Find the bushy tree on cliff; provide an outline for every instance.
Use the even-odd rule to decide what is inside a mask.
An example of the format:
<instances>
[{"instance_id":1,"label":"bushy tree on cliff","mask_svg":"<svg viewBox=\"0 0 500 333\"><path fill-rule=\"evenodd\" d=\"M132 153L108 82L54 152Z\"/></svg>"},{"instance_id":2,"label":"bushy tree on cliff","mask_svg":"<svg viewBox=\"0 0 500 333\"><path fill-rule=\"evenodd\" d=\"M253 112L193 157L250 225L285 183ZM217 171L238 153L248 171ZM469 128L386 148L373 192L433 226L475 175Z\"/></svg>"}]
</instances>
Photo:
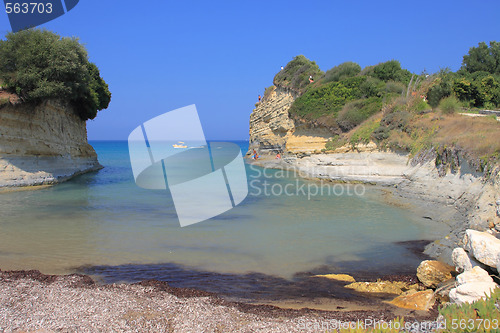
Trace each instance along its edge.
<instances>
[{"instance_id":1,"label":"bushy tree on cliff","mask_svg":"<svg viewBox=\"0 0 500 333\"><path fill-rule=\"evenodd\" d=\"M302 94L310 84L309 80L310 76L315 80L324 74L323 73L315 62L308 59L302 55L298 55L286 65L287 66L274 77L273 84L278 86L290 89Z\"/></svg>"},{"instance_id":2,"label":"bushy tree on cliff","mask_svg":"<svg viewBox=\"0 0 500 333\"><path fill-rule=\"evenodd\" d=\"M361 72L361 66L354 62L345 62L327 71L324 75L321 80L323 83L332 82L337 82L347 78L355 76Z\"/></svg>"},{"instance_id":3,"label":"bushy tree on cliff","mask_svg":"<svg viewBox=\"0 0 500 333\"><path fill-rule=\"evenodd\" d=\"M85 120L95 118L97 111L107 108L111 98L111 94L105 81L101 78L99 70L94 63L89 62L86 49L74 38L65 38L46 30L31 29L7 34L6 40L0 40L0 78L3 82L4 87L18 94L23 101L37 103L50 98L61 99L71 101L81 119Z\"/></svg>"}]
</instances>

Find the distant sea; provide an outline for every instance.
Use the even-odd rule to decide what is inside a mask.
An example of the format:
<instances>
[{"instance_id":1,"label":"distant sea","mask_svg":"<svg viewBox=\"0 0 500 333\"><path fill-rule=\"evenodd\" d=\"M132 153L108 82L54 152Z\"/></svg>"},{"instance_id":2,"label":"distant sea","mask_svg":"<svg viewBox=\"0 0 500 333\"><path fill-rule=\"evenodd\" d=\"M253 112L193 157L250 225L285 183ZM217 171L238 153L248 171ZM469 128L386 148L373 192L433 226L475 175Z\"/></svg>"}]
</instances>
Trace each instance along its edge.
<instances>
[{"instance_id":1,"label":"distant sea","mask_svg":"<svg viewBox=\"0 0 500 333\"><path fill-rule=\"evenodd\" d=\"M342 193L337 185L335 193L310 196L293 189L319 185L317 181L302 179L278 170L267 170L247 165L247 177L252 184L249 195L239 206L221 215L204 222L181 228L169 192L140 189L134 182L128 155L127 141L92 141L93 145L104 168L100 171L82 175L64 183L44 189L0 194L0 269L38 269L45 273L60 273L82 272L93 275L104 282L126 281L131 282L152 278L169 281L172 285L194 287L214 291L223 289L230 293L236 284L250 293L260 288L251 282L265 279L281 285L305 274L371 272L385 274L415 270L420 258L403 243L414 240L434 239L447 232L444 227L401 208L384 203L378 188L365 185L363 195L353 194L353 188ZM293 195L276 195L286 184ZM238 141L243 153L248 150L248 142ZM274 186L274 193L264 193L264 181L269 191Z\"/></svg>"}]
</instances>

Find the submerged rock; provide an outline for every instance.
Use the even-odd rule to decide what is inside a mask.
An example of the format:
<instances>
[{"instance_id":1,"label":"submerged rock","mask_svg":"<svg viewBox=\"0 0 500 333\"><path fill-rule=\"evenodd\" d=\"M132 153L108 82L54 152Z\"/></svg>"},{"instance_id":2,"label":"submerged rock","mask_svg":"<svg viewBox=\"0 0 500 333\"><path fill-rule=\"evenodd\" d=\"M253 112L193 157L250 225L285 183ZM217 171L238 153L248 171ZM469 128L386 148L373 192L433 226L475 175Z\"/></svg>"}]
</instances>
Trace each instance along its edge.
<instances>
[{"instance_id":1,"label":"submerged rock","mask_svg":"<svg viewBox=\"0 0 500 333\"><path fill-rule=\"evenodd\" d=\"M354 277L351 276L347 274L326 274L324 275L316 275L313 277L320 277L335 280L345 282L349 282L351 283L356 282L354 278Z\"/></svg>"},{"instance_id":2,"label":"submerged rock","mask_svg":"<svg viewBox=\"0 0 500 333\"><path fill-rule=\"evenodd\" d=\"M452 274L451 273L455 271L454 267L438 261L432 260L428 260L421 262L417 269L417 276L420 282L422 282L426 287L435 288L437 287L437 285L452 278Z\"/></svg>"},{"instance_id":3,"label":"submerged rock","mask_svg":"<svg viewBox=\"0 0 500 333\"><path fill-rule=\"evenodd\" d=\"M434 293L431 289L427 289L427 290L415 292L410 293L398 296L389 303L399 307L407 309L427 311L434 305L435 301Z\"/></svg>"},{"instance_id":4,"label":"submerged rock","mask_svg":"<svg viewBox=\"0 0 500 333\"><path fill-rule=\"evenodd\" d=\"M346 288L353 289L359 292L374 293L384 293L400 295L405 291L409 289L407 283L403 282L381 281L375 282L356 282L345 286Z\"/></svg>"},{"instance_id":5,"label":"submerged rock","mask_svg":"<svg viewBox=\"0 0 500 333\"><path fill-rule=\"evenodd\" d=\"M496 268L499 263L500 255L500 240L494 236L488 233L474 230L468 229L464 237L464 248L476 258L480 262L486 265L491 267Z\"/></svg>"}]
</instances>

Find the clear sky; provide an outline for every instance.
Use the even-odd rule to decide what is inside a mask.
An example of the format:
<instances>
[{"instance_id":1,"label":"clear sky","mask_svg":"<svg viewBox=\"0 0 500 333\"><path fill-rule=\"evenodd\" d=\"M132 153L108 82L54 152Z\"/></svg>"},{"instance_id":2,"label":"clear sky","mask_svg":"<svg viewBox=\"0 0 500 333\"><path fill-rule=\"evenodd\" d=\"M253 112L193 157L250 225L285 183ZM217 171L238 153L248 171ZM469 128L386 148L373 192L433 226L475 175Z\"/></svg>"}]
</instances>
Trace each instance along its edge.
<instances>
[{"instance_id":1,"label":"clear sky","mask_svg":"<svg viewBox=\"0 0 500 333\"><path fill-rule=\"evenodd\" d=\"M424 69L431 73L445 67L456 70L460 67L463 55L480 41L500 40L500 0L408 1L271 1L172 1L168 0L134 1L125 0L115 1L80 0L79 4L65 15L41 26L65 36L77 36L87 47L91 60L97 64L113 95L109 108L100 112L95 120L88 122L88 135L90 140L103 139L126 140L130 132L141 123L162 113L196 103L207 139L248 139L249 116L259 95L270 85L276 72L296 55L301 54L316 62L325 71L344 61L356 61L363 67L392 59L398 59L404 68L420 74ZM2 38L10 29L6 13L0 11L0 34Z\"/></svg>"}]
</instances>

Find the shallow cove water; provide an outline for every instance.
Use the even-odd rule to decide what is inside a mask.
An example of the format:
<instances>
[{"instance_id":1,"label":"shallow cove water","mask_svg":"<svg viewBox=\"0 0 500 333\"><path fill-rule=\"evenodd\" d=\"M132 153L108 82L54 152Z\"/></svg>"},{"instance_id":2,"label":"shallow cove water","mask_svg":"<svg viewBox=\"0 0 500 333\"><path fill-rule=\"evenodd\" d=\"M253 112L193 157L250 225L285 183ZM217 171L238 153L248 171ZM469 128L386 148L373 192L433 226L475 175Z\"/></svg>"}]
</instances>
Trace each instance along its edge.
<instances>
[{"instance_id":1,"label":"shallow cove water","mask_svg":"<svg viewBox=\"0 0 500 333\"><path fill-rule=\"evenodd\" d=\"M401 242L437 238L448 231L446 226L423 218L401 208L384 203L379 188L360 185L321 184L317 181L301 179L290 173L247 165L247 174L250 185L248 197L237 207L221 215L204 222L180 228L169 191L145 190L136 186L133 179L126 142L92 142L105 169L78 177L68 182L40 190L0 193L0 266L1 270L18 269L38 269L45 273L54 274L84 272L96 276L106 282L127 281L132 282L152 278L169 281L172 285L204 288L210 291L226 290L229 294L236 289L252 292L288 283L299 276L323 273L343 273L370 272L383 275L415 270L420 258ZM247 142L237 142L245 153L248 146ZM288 195L283 193L286 185Z\"/></svg>"}]
</instances>

